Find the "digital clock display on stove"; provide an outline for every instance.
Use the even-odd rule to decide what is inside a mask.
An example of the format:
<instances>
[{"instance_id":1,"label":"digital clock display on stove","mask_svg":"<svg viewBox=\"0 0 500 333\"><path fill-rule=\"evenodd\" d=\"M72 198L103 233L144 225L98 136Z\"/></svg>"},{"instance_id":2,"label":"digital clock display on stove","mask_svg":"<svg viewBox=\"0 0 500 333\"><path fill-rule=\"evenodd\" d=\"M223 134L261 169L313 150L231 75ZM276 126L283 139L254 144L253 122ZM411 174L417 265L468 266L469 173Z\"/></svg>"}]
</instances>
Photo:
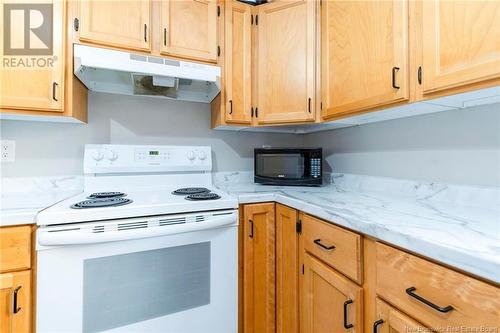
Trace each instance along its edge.
<instances>
[{"instance_id":1,"label":"digital clock display on stove","mask_svg":"<svg viewBox=\"0 0 500 333\"><path fill-rule=\"evenodd\" d=\"M158 156L160 154L159 151L149 151L149 155L152 156Z\"/></svg>"}]
</instances>

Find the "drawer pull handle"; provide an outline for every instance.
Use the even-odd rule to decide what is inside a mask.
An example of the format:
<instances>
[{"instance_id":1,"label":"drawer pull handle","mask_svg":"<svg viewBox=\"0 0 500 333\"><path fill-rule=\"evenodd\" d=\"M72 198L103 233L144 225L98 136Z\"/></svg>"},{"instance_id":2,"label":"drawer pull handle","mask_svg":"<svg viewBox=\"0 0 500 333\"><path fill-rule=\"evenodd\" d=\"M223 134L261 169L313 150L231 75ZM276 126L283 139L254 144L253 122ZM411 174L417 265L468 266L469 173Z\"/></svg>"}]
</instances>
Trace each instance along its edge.
<instances>
[{"instance_id":1,"label":"drawer pull handle","mask_svg":"<svg viewBox=\"0 0 500 333\"><path fill-rule=\"evenodd\" d=\"M18 307L18 295L19 291L21 288L21 286L18 286L13 292L13 314L17 314L21 309L21 307Z\"/></svg>"},{"instance_id":2,"label":"drawer pull handle","mask_svg":"<svg viewBox=\"0 0 500 333\"><path fill-rule=\"evenodd\" d=\"M249 237L252 238L254 237L254 224L252 219L249 219L250 227L250 232Z\"/></svg>"},{"instance_id":3,"label":"drawer pull handle","mask_svg":"<svg viewBox=\"0 0 500 333\"><path fill-rule=\"evenodd\" d=\"M348 305L353 303L353 300L349 299L344 302L344 327L345 329L349 329L353 327L354 325L350 323L348 323Z\"/></svg>"},{"instance_id":4,"label":"drawer pull handle","mask_svg":"<svg viewBox=\"0 0 500 333\"><path fill-rule=\"evenodd\" d=\"M317 239L313 241L314 243L322 248L327 251L331 251L335 249L336 247L333 245L327 246L321 243L321 239Z\"/></svg>"},{"instance_id":5,"label":"drawer pull handle","mask_svg":"<svg viewBox=\"0 0 500 333\"><path fill-rule=\"evenodd\" d=\"M420 296L415 293L416 289L415 287L411 287L406 289L406 293L410 296L429 306L438 311L442 313L446 313L454 309L451 305L449 305L445 307L441 307L431 302Z\"/></svg>"},{"instance_id":6,"label":"drawer pull handle","mask_svg":"<svg viewBox=\"0 0 500 333\"><path fill-rule=\"evenodd\" d=\"M400 86L397 86L396 83L396 75L400 68L398 67L393 67L392 70L392 87L395 89L400 89Z\"/></svg>"},{"instance_id":7,"label":"drawer pull handle","mask_svg":"<svg viewBox=\"0 0 500 333\"><path fill-rule=\"evenodd\" d=\"M57 82L53 82L52 87L52 97L54 101L58 101L57 97L56 96L56 91L58 84Z\"/></svg>"},{"instance_id":8,"label":"drawer pull handle","mask_svg":"<svg viewBox=\"0 0 500 333\"><path fill-rule=\"evenodd\" d=\"M373 333L377 333L378 331L378 326L384 323L384 320L382 319L378 319L380 320L375 321L373 325Z\"/></svg>"},{"instance_id":9,"label":"drawer pull handle","mask_svg":"<svg viewBox=\"0 0 500 333\"><path fill-rule=\"evenodd\" d=\"M232 100L229 100L230 107L230 111L229 114L231 115L233 112L233 104Z\"/></svg>"}]
</instances>

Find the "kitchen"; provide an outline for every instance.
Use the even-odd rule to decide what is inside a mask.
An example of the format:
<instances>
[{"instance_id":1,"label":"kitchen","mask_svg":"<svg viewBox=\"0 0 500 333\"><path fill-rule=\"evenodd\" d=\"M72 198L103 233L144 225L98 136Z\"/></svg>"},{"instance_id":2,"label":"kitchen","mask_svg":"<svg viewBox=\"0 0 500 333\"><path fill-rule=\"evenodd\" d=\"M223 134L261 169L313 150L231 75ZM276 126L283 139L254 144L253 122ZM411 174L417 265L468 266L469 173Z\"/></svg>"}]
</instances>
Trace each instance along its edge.
<instances>
[{"instance_id":1,"label":"kitchen","mask_svg":"<svg viewBox=\"0 0 500 333\"><path fill-rule=\"evenodd\" d=\"M2 2L3 27L11 31L11 46L2 41L4 59L58 59L51 68L2 68L0 127L2 144L0 219L0 332L320 332L497 331L500 324L500 3L493 1L270 1L145 1L42 1L47 7L11 1ZM35 27L37 12L51 24L50 54L23 49L48 37ZM16 26L22 12L30 24ZM76 204L102 207L71 208Z\"/></svg>"}]
</instances>

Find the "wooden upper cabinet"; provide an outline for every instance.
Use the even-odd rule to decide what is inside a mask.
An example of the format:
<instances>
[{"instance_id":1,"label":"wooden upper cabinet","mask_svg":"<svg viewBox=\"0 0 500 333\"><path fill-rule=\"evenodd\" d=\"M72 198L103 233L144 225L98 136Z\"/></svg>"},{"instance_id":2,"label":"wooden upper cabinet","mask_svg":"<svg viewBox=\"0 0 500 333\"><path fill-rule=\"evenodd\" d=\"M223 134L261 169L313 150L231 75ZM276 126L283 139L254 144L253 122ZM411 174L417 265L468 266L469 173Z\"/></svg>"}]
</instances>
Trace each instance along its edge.
<instances>
[{"instance_id":1,"label":"wooden upper cabinet","mask_svg":"<svg viewBox=\"0 0 500 333\"><path fill-rule=\"evenodd\" d=\"M322 109L324 118L333 118L345 114L407 100L409 96L408 59L408 4L406 0L395 0L391 1L324 1L322 7Z\"/></svg>"},{"instance_id":2,"label":"wooden upper cabinet","mask_svg":"<svg viewBox=\"0 0 500 333\"><path fill-rule=\"evenodd\" d=\"M276 332L281 333L291 333L299 331L299 287L298 280L299 276L298 245L298 234L296 228L298 217L298 211L294 209L280 204L276 204L276 307L277 311L276 316Z\"/></svg>"},{"instance_id":3,"label":"wooden upper cabinet","mask_svg":"<svg viewBox=\"0 0 500 333\"><path fill-rule=\"evenodd\" d=\"M423 79L424 93L430 93L445 89L458 87L477 82L500 77L500 1L446 1L430 0L423 2L422 16L423 24Z\"/></svg>"},{"instance_id":4,"label":"wooden upper cabinet","mask_svg":"<svg viewBox=\"0 0 500 333\"><path fill-rule=\"evenodd\" d=\"M163 0L161 3L161 16L160 20L161 36L161 53L178 57L187 58L196 60L217 62L217 20L218 10L216 0Z\"/></svg>"},{"instance_id":5,"label":"wooden upper cabinet","mask_svg":"<svg viewBox=\"0 0 500 333\"><path fill-rule=\"evenodd\" d=\"M274 203L264 203L260 204L244 205L243 234L243 254L244 259L243 278L243 320L244 332L254 332L271 333L275 332L275 214Z\"/></svg>"},{"instance_id":6,"label":"wooden upper cabinet","mask_svg":"<svg viewBox=\"0 0 500 333\"><path fill-rule=\"evenodd\" d=\"M377 320L373 324L373 332L378 333L396 333L419 332L429 332L433 331L429 329L403 314L391 306L377 298L376 301L376 312Z\"/></svg>"},{"instance_id":7,"label":"wooden upper cabinet","mask_svg":"<svg viewBox=\"0 0 500 333\"><path fill-rule=\"evenodd\" d=\"M52 53L46 56L35 56L44 61L36 61L41 66L19 67L3 67L1 71L0 80L0 108L5 109L46 111L62 112L64 99L64 44L65 2L61 1L52 1L53 19ZM17 33L11 41L20 40L24 40L24 36L19 35L24 31L18 28ZM29 55L19 55L22 57L29 57ZM44 41L39 40L38 43L44 43Z\"/></svg>"},{"instance_id":8,"label":"wooden upper cabinet","mask_svg":"<svg viewBox=\"0 0 500 333\"><path fill-rule=\"evenodd\" d=\"M354 333L363 331L363 292L362 288L358 286L328 266L312 256L308 253L304 253L304 271L302 287L300 332L305 333L317 332L326 333L334 333L347 332Z\"/></svg>"},{"instance_id":9,"label":"wooden upper cabinet","mask_svg":"<svg viewBox=\"0 0 500 333\"><path fill-rule=\"evenodd\" d=\"M83 0L79 2L79 37L80 41L133 50L151 51L151 4L149 0L129 1L95 0Z\"/></svg>"},{"instance_id":10,"label":"wooden upper cabinet","mask_svg":"<svg viewBox=\"0 0 500 333\"><path fill-rule=\"evenodd\" d=\"M277 1L269 4L258 6L258 13L256 18L257 40L256 44L257 50L257 93L256 97L257 119L260 124L284 123L314 120L315 100L315 83L316 1L294 0L292 1Z\"/></svg>"},{"instance_id":11,"label":"wooden upper cabinet","mask_svg":"<svg viewBox=\"0 0 500 333\"><path fill-rule=\"evenodd\" d=\"M225 71L226 105L225 109L226 111L225 118L226 122L237 123L251 123L252 119L251 110L252 105L251 86L252 79L251 70L252 57L251 22L251 11L252 7L236 1L227 1L225 11L226 11L225 22Z\"/></svg>"}]
</instances>

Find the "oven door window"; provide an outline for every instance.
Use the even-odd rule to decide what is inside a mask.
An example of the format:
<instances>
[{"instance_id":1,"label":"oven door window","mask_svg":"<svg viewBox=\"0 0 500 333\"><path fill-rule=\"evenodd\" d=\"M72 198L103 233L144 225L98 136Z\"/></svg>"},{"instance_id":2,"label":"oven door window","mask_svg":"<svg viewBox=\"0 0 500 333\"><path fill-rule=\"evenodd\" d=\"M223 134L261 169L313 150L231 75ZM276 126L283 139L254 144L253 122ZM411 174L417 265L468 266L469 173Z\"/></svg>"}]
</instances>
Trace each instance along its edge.
<instances>
[{"instance_id":1,"label":"oven door window","mask_svg":"<svg viewBox=\"0 0 500 333\"><path fill-rule=\"evenodd\" d=\"M304 156L301 154L273 154L260 154L256 156L257 160L255 174L261 177L292 179L299 179L304 177L305 171L305 165Z\"/></svg>"},{"instance_id":2,"label":"oven door window","mask_svg":"<svg viewBox=\"0 0 500 333\"><path fill-rule=\"evenodd\" d=\"M83 301L83 332L98 332L134 323L209 304L210 300L210 242L200 243L160 249L84 260Z\"/></svg>"}]
</instances>

